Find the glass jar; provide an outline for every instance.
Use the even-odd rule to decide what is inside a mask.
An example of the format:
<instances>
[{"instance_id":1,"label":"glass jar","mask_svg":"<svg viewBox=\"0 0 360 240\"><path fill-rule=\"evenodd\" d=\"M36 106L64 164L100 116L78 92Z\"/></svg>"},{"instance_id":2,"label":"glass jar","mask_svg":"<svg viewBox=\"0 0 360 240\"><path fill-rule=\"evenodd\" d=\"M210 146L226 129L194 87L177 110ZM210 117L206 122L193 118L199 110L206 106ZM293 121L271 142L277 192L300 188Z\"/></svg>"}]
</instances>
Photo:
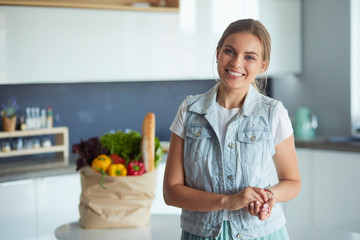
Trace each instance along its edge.
<instances>
[{"instance_id":1,"label":"glass jar","mask_svg":"<svg viewBox=\"0 0 360 240\"><path fill-rule=\"evenodd\" d=\"M38 139L33 139L33 146L31 146L35 149L40 148L40 140Z\"/></svg>"},{"instance_id":2,"label":"glass jar","mask_svg":"<svg viewBox=\"0 0 360 240\"><path fill-rule=\"evenodd\" d=\"M47 147L51 147L52 144L50 139L48 138L43 138L42 141L42 147L47 148Z\"/></svg>"},{"instance_id":3,"label":"glass jar","mask_svg":"<svg viewBox=\"0 0 360 240\"><path fill-rule=\"evenodd\" d=\"M5 141L3 142L2 143L2 147L1 148L2 152L10 152L11 150L10 142L6 141Z\"/></svg>"}]
</instances>

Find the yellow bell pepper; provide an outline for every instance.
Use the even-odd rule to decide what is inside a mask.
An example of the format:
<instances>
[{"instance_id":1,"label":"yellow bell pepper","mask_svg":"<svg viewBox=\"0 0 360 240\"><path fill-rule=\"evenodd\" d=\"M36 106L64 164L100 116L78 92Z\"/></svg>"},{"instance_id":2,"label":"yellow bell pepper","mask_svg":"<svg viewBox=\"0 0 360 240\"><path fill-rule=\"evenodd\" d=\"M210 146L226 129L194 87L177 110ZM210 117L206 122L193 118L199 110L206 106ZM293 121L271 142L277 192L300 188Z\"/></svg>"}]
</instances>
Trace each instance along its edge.
<instances>
[{"instance_id":1,"label":"yellow bell pepper","mask_svg":"<svg viewBox=\"0 0 360 240\"><path fill-rule=\"evenodd\" d=\"M126 169L125 165L119 163L117 164L111 164L107 171L108 175L111 176L126 176L127 174L127 167Z\"/></svg>"},{"instance_id":2,"label":"yellow bell pepper","mask_svg":"<svg viewBox=\"0 0 360 240\"><path fill-rule=\"evenodd\" d=\"M112 163L112 162L111 158L104 154L100 155L96 158L93 160L92 165L92 169L94 169L96 171L101 173L106 172Z\"/></svg>"},{"instance_id":3,"label":"yellow bell pepper","mask_svg":"<svg viewBox=\"0 0 360 240\"><path fill-rule=\"evenodd\" d=\"M91 168L96 171L102 174L100 181L100 184L101 188L106 189L103 185L103 181L106 174L106 172L112 163L112 159L108 156L104 154L97 156L92 162L92 164Z\"/></svg>"}]
</instances>

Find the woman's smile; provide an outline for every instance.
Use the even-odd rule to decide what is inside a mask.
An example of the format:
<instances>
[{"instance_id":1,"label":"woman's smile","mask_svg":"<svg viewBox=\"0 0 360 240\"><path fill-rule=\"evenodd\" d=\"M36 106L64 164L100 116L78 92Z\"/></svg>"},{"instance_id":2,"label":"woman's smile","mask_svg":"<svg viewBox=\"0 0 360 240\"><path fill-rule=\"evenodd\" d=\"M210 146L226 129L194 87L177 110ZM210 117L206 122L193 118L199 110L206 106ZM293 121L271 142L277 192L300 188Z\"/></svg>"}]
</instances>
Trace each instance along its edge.
<instances>
[{"instance_id":1,"label":"woman's smile","mask_svg":"<svg viewBox=\"0 0 360 240\"><path fill-rule=\"evenodd\" d=\"M239 78L245 76L245 74L237 71L227 69L226 71L228 74L230 78L235 78L233 79Z\"/></svg>"}]
</instances>

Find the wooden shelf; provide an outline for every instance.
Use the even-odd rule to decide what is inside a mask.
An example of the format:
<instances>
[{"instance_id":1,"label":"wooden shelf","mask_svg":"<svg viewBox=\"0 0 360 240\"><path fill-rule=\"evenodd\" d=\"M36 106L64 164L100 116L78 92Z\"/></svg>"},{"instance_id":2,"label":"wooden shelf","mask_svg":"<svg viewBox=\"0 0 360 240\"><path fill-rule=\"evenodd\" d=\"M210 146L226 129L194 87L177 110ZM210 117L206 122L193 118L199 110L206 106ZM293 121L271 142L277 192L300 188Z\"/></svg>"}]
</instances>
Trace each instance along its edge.
<instances>
[{"instance_id":1,"label":"wooden shelf","mask_svg":"<svg viewBox=\"0 0 360 240\"><path fill-rule=\"evenodd\" d=\"M146 11L161 12L179 12L179 0L163 0L165 1L157 0L73 0L62 0L64 1L56 0L36 0L32 1L22 0L0 0L0 5L30 6L56 7L75 8L101 9L118 10ZM132 5L136 3L145 4L149 4L149 7L139 7ZM165 6L160 6L160 2L164 2Z\"/></svg>"},{"instance_id":2,"label":"wooden shelf","mask_svg":"<svg viewBox=\"0 0 360 240\"><path fill-rule=\"evenodd\" d=\"M20 137L33 136L46 135L59 134L63 134L64 132L68 132L68 128L66 127L56 127L52 128L47 128L41 129L27 130L8 132L0 132L0 139L3 138L13 138Z\"/></svg>"},{"instance_id":3,"label":"wooden shelf","mask_svg":"<svg viewBox=\"0 0 360 240\"><path fill-rule=\"evenodd\" d=\"M49 135L54 135L54 142L52 146L46 147L42 147L29 149L13 150L6 152L0 152L0 158L11 157L16 157L30 155L42 154L51 153L55 153L55 159L62 165L68 165L69 161L69 132L67 127L54 127L56 128L41 129L20 131L8 132L0 132L0 139L12 138L29 137Z\"/></svg>"},{"instance_id":4,"label":"wooden shelf","mask_svg":"<svg viewBox=\"0 0 360 240\"><path fill-rule=\"evenodd\" d=\"M59 146L43 147L31 149L18 150L14 150L7 152L0 152L0 158L3 157L10 157L26 155L42 154L47 153L59 152L63 152L65 151L65 147L61 145Z\"/></svg>"}]
</instances>

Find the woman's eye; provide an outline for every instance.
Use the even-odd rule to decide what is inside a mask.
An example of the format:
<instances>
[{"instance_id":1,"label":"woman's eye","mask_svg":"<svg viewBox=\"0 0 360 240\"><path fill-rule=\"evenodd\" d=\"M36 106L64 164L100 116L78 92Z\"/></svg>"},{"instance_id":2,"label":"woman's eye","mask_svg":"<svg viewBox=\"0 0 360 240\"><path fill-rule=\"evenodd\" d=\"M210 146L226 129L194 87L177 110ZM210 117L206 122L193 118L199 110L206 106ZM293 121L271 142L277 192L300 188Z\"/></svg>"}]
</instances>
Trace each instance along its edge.
<instances>
[{"instance_id":1,"label":"woman's eye","mask_svg":"<svg viewBox=\"0 0 360 240\"><path fill-rule=\"evenodd\" d=\"M234 52L233 51L229 49L225 49L224 52L227 54L232 54L233 56Z\"/></svg>"},{"instance_id":2,"label":"woman's eye","mask_svg":"<svg viewBox=\"0 0 360 240\"><path fill-rule=\"evenodd\" d=\"M254 60L256 59L252 56L246 56L245 58L248 60Z\"/></svg>"}]
</instances>

